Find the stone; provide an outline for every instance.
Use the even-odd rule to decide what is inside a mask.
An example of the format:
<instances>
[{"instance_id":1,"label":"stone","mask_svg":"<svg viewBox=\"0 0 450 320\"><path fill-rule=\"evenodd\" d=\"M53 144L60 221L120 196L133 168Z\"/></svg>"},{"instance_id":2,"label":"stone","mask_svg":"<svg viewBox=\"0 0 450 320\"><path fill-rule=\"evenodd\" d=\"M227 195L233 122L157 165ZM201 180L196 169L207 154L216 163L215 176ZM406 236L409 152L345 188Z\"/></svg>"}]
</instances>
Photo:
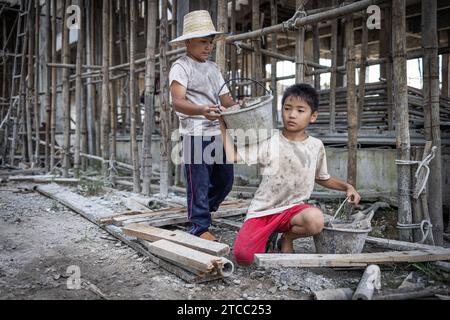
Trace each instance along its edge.
<instances>
[{"instance_id":1,"label":"stone","mask_svg":"<svg viewBox=\"0 0 450 320\"><path fill-rule=\"evenodd\" d=\"M234 279L233 282L234 284L239 285L241 284L241 281L238 279Z\"/></svg>"}]
</instances>

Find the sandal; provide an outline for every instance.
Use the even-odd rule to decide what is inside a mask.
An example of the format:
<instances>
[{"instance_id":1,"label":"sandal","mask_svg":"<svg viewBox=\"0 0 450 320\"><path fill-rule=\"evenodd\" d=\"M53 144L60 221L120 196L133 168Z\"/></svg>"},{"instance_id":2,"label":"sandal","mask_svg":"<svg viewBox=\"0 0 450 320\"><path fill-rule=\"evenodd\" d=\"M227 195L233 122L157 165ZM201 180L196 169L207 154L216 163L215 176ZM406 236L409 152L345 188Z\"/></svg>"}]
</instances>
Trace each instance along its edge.
<instances>
[{"instance_id":1,"label":"sandal","mask_svg":"<svg viewBox=\"0 0 450 320\"><path fill-rule=\"evenodd\" d=\"M273 232L270 236L266 244L265 252L268 253L273 253L280 252L281 248L281 234L277 232Z\"/></svg>"}]
</instances>

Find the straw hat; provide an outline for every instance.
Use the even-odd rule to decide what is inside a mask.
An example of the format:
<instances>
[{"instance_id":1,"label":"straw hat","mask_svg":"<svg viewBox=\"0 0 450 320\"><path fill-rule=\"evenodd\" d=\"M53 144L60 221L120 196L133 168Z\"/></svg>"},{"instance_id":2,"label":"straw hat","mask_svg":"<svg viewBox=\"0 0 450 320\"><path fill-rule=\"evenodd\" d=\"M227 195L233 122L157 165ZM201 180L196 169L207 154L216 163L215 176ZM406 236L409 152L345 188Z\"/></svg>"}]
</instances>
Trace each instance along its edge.
<instances>
[{"instance_id":1,"label":"straw hat","mask_svg":"<svg viewBox=\"0 0 450 320\"><path fill-rule=\"evenodd\" d=\"M206 37L214 35L224 35L226 32L220 32L216 31L214 24L208 11L204 10L197 10L189 13L184 16L183 27L183 34L179 37L169 42L174 45L183 45L185 40L195 38L199 38Z\"/></svg>"}]
</instances>

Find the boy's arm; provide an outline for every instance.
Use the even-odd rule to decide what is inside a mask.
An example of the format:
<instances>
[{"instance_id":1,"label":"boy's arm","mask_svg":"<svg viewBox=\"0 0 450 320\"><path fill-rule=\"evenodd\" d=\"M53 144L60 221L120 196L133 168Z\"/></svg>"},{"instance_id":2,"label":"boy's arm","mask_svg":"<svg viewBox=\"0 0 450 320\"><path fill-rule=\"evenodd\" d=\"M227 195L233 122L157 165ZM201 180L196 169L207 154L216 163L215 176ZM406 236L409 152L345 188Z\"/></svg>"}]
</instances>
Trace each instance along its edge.
<instances>
[{"instance_id":1,"label":"boy's arm","mask_svg":"<svg viewBox=\"0 0 450 320\"><path fill-rule=\"evenodd\" d=\"M223 143L227 159L229 162L236 163L241 161L241 158L236 149L235 145L231 142L231 138L227 132L226 129L226 125L222 117L219 118L219 119L222 138Z\"/></svg>"},{"instance_id":2,"label":"boy's arm","mask_svg":"<svg viewBox=\"0 0 450 320\"><path fill-rule=\"evenodd\" d=\"M361 198L361 197L353 186L348 183L345 182L334 177L329 177L331 178L327 180L323 180L315 179L316 183L322 186L327 188L341 191L345 191L347 195L347 197L350 197L349 202L349 203L358 204Z\"/></svg>"},{"instance_id":3,"label":"boy's arm","mask_svg":"<svg viewBox=\"0 0 450 320\"><path fill-rule=\"evenodd\" d=\"M197 105L190 102L186 99L186 88L176 81L173 81L170 87L170 91L171 93L173 106L176 111L182 113L186 115L203 115L209 120L213 121L219 119L219 114L215 112L218 110L216 106L212 105Z\"/></svg>"}]
</instances>

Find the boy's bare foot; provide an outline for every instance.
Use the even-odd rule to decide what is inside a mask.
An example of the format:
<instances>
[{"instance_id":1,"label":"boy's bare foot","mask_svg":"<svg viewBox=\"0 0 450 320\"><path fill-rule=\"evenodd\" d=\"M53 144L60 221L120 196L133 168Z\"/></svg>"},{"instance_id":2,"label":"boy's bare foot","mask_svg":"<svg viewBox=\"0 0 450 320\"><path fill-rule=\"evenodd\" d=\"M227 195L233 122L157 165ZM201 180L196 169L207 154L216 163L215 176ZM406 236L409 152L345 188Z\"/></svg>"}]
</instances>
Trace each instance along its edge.
<instances>
[{"instance_id":1,"label":"boy's bare foot","mask_svg":"<svg viewBox=\"0 0 450 320\"><path fill-rule=\"evenodd\" d=\"M281 242L281 253L294 253L294 251L293 240L283 234L283 235L280 240Z\"/></svg>"},{"instance_id":2,"label":"boy's bare foot","mask_svg":"<svg viewBox=\"0 0 450 320\"><path fill-rule=\"evenodd\" d=\"M203 239L211 241L218 242L217 238L211 233L208 231L207 231L203 233L199 236L202 240Z\"/></svg>"}]
</instances>

